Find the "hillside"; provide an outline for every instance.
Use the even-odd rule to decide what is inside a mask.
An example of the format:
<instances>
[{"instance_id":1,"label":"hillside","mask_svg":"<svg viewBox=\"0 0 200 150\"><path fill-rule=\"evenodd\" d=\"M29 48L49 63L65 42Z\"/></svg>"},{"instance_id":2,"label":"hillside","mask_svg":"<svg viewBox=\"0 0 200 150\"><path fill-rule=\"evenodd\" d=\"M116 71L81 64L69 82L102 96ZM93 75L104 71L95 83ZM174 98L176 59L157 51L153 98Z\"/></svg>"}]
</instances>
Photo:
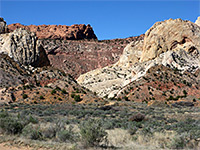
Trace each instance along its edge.
<instances>
[{"instance_id":1,"label":"hillside","mask_svg":"<svg viewBox=\"0 0 200 150\"><path fill-rule=\"evenodd\" d=\"M134 41L127 45L123 52L123 53L118 62L114 64L101 69L97 69L82 75L77 80L77 82L95 92L101 97L118 98L122 95L132 101L148 101L152 99L159 100L167 100L171 96L175 97L180 96L184 89L187 91L189 99L199 99L199 77L194 75L199 68L200 60L199 50L200 48L200 28L197 24L179 19L170 19L165 21L156 23L145 33L144 40L138 41ZM160 71L156 71L154 76L148 74L149 70L157 66ZM162 77L164 80L164 74L171 74L170 77L166 75L165 80L159 81L158 78L160 72L162 72ZM147 79L146 83L141 84L135 92L135 85L139 85L143 78L142 77ZM179 88L171 87L170 78ZM152 94L148 94L150 91L146 90L146 87L150 90L153 85L153 90L156 90ZM183 82L184 80L191 86L183 85L179 86L179 83ZM154 84L162 86L168 86L168 89L161 89ZM129 93L130 89L126 90L128 85L133 85L130 86L134 93ZM171 72L176 69L177 74L173 74L169 71L165 71L171 68ZM172 90L177 90L177 93L167 94ZM191 73L187 76L183 75L187 72ZM153 84L148 86L148 82ZM126 93L120 94L125 91ZM177 100L182 98L178 97Z\"/></svg>"}]
</instances>

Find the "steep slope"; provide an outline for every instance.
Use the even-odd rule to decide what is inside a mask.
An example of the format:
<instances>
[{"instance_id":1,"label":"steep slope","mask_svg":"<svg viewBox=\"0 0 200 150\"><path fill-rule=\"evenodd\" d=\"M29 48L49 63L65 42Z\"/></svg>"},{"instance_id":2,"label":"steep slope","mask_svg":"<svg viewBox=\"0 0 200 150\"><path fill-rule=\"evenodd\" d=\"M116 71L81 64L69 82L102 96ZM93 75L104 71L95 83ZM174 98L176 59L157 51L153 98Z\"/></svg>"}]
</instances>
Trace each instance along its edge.
<instances>
[{"instance_id":1,"label":"steep slope","mask_svg":"<svg viewBox=\"0 0 200 150\"><path fill-rule=\"evenodd\" d=\"M157 102L156 100L162 101L164 105L165 103L170 104L178 104L182 101L183 102L187 101L187 103L184 103L192 106L197 105L199 105L200 102L198 100L200 97L200 88L199 90L200 82L200 77L199 70L198 70L194 73L186 72L182 73L177 69L172 69L168 67L166 67L162 65L158 65L153 67L152 67L148 70L146 74L138 80L134 81L127 85L122 90L118 92L118 100L127 100L143 102L147 102L151 105Z\"/></svg>"},{"instance_id":2,"label":"steep slope","mask_svg":"<svg viewBox=\"0 0 200 150\"><path fill-rule=\"evenodd\" d=\"M73 77L77 78L82 74L95 69L100 68L113 64L118 61L121 54L126 44L132 41L139 41L143 39L143 35L139 36L123 39L105 40L101 41L97 41L77 40L79 41L71 40L40 40L41 45L43 46L46 51L51 64L53 66L57 68L61 69L67 73L70 73Z\"/></svg>"},{"instance_id":3,"label":"steep slope","mask_svg":"<svg viewBox=\"0 0 200 150\"><path fill-rule=\"evenodd\" d=\"M97 93L100 97L109 96L107 97L119 96L123 88L126 88L126 86L134 81L138 81L141 77L145 75L148 70L153 67L158 65L162 65L170 68L179 70L179 72L183 72L187 71L193 73L199 69L200 65L199 45L200 37L200 30L199 26L189 21L184 21L180 19L171 20L171 19L166 21L157 23L145 33L144 41L142 41L135 43L130 43L124 50L123 54L120 59L116 64L100 69L94 70L80 76L77 81L82 85ZM176 27L176 30L172 28L173 32L167 32L172 27Z\"/></svg>"},{"instance_id":4,"label":"steep slope","mask_svg":"<svg viewBox=\"0 0 200 150\"><path fill-rule=\"evenodd\" d=\"M62 71L55 69L51 67L43 68L24 68L20 66L10 58L8 56L0 54L1 61L0 62L0 86L1 84L0 91L0 105L3 105L15 102L16 103L38 104L39 103L44 104L67 103L79 103L77 102L86 103L90 103L96 101L102 101L90 91L79 85L70 75L66 74Z\"/></svg>"}]
</instances>

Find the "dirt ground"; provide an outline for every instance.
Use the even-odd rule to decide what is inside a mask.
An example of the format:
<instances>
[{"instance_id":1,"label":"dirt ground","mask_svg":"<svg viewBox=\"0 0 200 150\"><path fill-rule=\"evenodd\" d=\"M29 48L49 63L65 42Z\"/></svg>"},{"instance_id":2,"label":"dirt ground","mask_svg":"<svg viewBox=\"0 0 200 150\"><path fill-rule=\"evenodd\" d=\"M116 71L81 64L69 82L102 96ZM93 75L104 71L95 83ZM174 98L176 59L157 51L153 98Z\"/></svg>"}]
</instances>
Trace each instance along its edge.
<instances>
[{"instance_id":1,"label":"dirt ground","mask_svg":"<svg viewBox=\"0 0 200 150\"><path fill-rule=\"evenodd\" d=\"M22 146L19 147L18 145L18 147L11 145L8 143L0 143L0 150L33 150L33 148L27 147L22 147L24 146L20 147Z\"/></svg>"}]
</instances>

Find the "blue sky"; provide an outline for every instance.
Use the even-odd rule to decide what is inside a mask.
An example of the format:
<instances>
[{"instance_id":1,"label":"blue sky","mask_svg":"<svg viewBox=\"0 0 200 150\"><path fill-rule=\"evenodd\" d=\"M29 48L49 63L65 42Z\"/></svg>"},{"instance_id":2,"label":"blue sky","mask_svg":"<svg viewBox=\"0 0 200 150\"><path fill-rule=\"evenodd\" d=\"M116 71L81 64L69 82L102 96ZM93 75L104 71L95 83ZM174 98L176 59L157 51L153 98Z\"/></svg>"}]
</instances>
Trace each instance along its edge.
<instances>
[{"instance_id":1,"label":"blue sky","mask_svg":"<svg viewBox=\"0 0 200 150\"><path fill-rule=\"evenodd\" d=\"M13 1L9 0L0 0L0 16L4 18L8 24L16 23L20 23L25 25L36 24L34 25L47 24L60 24L64 25L81 24L91 24L99 40L105 39L124 38L132 36L136 36L144 33L156 22L165 20L171 18L175 19L180 18L194 22L200 14L200 0L193 1L195 0L173 1L172 0L164 1L159 0L153 1L148 0L138 1L134 0L124 1L104 1L86 1L82 0L78 1L77 0L73 1L63 0L59 1L45 0L41 1L37 0L33 1L23 1L17 0Z\"/></svg>"}]
</instances>

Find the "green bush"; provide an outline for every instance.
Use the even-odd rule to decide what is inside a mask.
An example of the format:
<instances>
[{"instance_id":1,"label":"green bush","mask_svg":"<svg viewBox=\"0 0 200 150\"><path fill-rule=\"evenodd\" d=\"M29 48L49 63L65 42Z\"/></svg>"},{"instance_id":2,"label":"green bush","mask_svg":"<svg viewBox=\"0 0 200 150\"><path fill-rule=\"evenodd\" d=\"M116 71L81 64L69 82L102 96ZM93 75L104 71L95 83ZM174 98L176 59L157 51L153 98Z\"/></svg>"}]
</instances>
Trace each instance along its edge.
<instances>
[{"instance_id":1,"label":"green bush","mask_svg":"<svg viewBox=\"0 0 200 150\"><path fill-rule=\"evenodd\" d=\"M44 99L44 98L41 94L40 99Z\"/></svg>"},{"instance_id":2,"label":"green bush","mask_svg":"<svg viewBox=\"0 0 200 150\"><path fill-rule=\"evenodd\" d=\"M183 89L183 93L185 97L187 96L187 92L184 90Z\"/></svg>"},{"instance_id":3,"label":"green bush","mask_svg":"<svg viewBox=\"0 0 200 150\"><path fill-rule=\"evenodd\" d=\"M27 119L28 123L33 123L34 124L38 123L38 119L30 115L29 116Z\"/></svg>"},{"instance_id":4,"label":"green bush","mask_svg":"<svg viewBox=\"0 0 200 150\"><path fill-rule=\"evenodd\" d=\"M21 133L22 130L24 126L24 124L18 120L10 117L6 118L1 118L0 121L0 128L1 128L3 132L10 134L16 134Z\"/></svg>"},{"instance_id":5,"label":"green bush","mask_svg":"<svg viewBox=\"0 0 200 150\"><path fill-rule=\"evenodd\" d=\"M47 127L41 131L42 135L42 137L52 139L50 138L54 138L56 136L57 128L57 127L52 125L48 127Z\"/></svg>"},{"instance_id":6,"label":"green bush","mask_svg":"<svg viewBox=\"0 0 200 150\"><path fill-rule=\"evenodd\" d=\"M108 141L107 140L107 133L103 127L102 129L102 122L100 120L96 120L92 119L91 120L85 121L81 123L80 128L80 132L83 144L86 146L101 146L99 145L103 142L105 142L106 145Z\"/></svg>"},{"instance_id":7,"label":"green bush","mask_svg":"<svg viewBox=\"0 0 200 150\"><path fill-rule=\"evenodd\" d=\"M22 98L23 96L23 100L24 99L28 98L28 95L27 94L23 94Z\"/></svg>"},{"instance_id":8,"label":"green bush","mask_svg":"<svg viewBox=\"0 0 200 150\"><path fill-rule=\"evenodd\" d=\"M62 94L68 94L65 89L62 89Z\"/></svg>"},{"instance_id":9,"label":"green bush","mask_svg":"<svg viewBox=\"0 0 200 150\"><path fill-rule=\"evenodd\" d=\"M5 118L9 116L8 112L6 111L1 111L0 114L0 118Z\"/></svg>"},{"instance_id":10,"label":"green bush","mask_svg":"<svg viewBox=\"0 0 200 150\"><path fill-rule=\"evenodd\" d=\"M81 100L80 95L75 95L74 98L75 101L78 102L82 101L82 98Z\"/></svg>"},{"instance_id":11,"label":"green bush","mask_svg":"<svg viewBox=\"0 0 200 150\"><path fill-rule=\"evenodd\" d=\"M128 97L124 96L123 98L125 101L129 101Z\"/></svg>"},{"instance_id":12,"label":"green bush","mask_svg":"<svg viewBox=\"0 0 200 150\"><path fill-rule=\"evenodd\" d=\"M61 91L61 88L60 87L56 87L55 90L60 91Z\"/></svg>"},{"instance_id":13,"label":"green bush","mask_svg":"<svg viewBox=\"0 0 200 150\"><path fill-rule=\"evenodd\" d=\"M56 93L56 90L54 88L51 92L52 95Z\"/></svg>"},{"instance_id":14,"label":"green bush","mask_svg":"<svg viewBox=\"0 0 200 150\"><path fill-rule=\"evenodd\" d=\"M39 129L40 128L35 128L31 125L33 124L28 124L30 125L25 126L23 130L22 131L22 135L27 138L34 140L42 139L42 135Z\"/></svg>"},{"instance_id":15,"label":"green bush","mask_svg":"<svg viewBox=\"0 0 200 150\"><path fill-rule=\"evenodd\" d=\"M73 131L73 127L71 126L70 125L69 129L62 130L57 133L57 137L61 142L65 142L69 141L72 142L76 141L77 137L78 137L76 133Z\"/></svg>"},{"instance_id":16,"label":"green bush","mask_svg":"<svg viewBox=\"0 0 200 150\"><path fill-rule=\"evenodd\" d=\"M72 92L71 97L74 98L75 96L74 92L73 94Z\"/></svg>"}]
</instances>

